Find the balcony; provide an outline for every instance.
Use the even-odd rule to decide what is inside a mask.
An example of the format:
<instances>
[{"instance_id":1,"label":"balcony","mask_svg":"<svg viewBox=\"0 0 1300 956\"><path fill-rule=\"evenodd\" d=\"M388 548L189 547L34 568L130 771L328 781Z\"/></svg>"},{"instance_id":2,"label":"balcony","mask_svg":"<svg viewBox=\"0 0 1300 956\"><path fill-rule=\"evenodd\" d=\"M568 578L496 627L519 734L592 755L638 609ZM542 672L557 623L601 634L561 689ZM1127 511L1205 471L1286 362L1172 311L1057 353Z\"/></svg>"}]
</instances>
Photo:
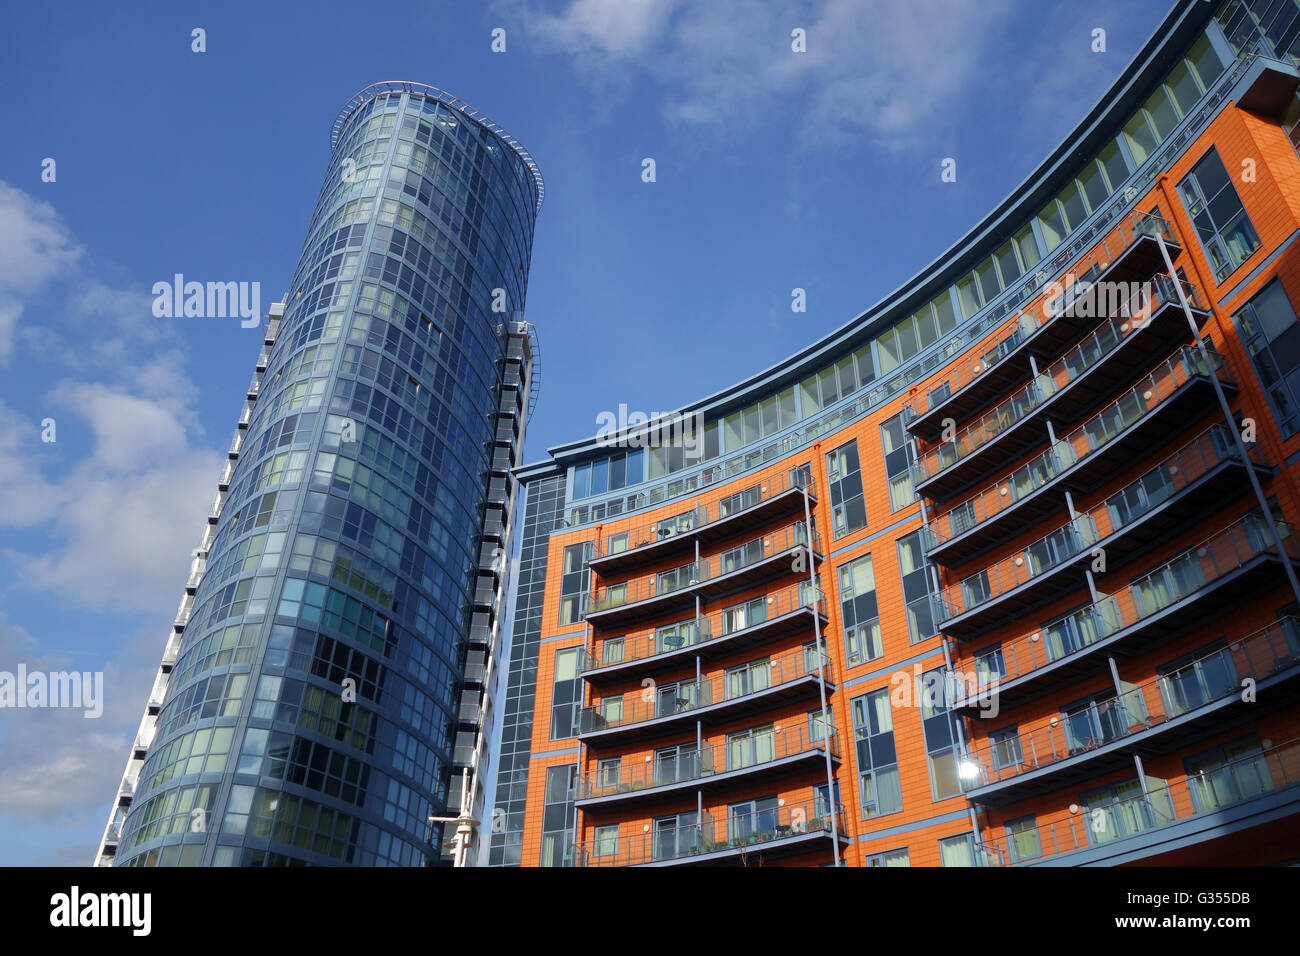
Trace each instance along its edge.
<instances>
[{"instance_id":1,"label":"balcony","mask_svg":"<svg viewBox=\"0 0 1300 956\"><path fill-rule=\"evenodd\" d=\"M800 584L737 606L618 639L606 639L598 642L596 652L589 654L582 677L593 686L655 674L677 667L697 656L707 660L734 653L744 648L757 647L798 634L812 635L815 613L824 630L828 622L823 595L818 594L815 608L811 599L811 584Z\"/></svg>"},{"instance_id":2,"label":"balcony","mask_svg":"<svg viewBox=\"0 0 1300 956\"><path fill-rule=\"evenodd\" d=\"M1058 427L1072 424L1139 374L1151 354L1162 354L1190 334L1172 279L1158 276L1149 299L1139 292L1136 306L1123 305L1118 316L1106 320L1071 349L975 423L925 453L911 466L916 490L934 500L947 500L972 486L977 480L1011 464L1047 440L1046 428L1033 428L1033 421L1045 415ZM1191 286L1184 283L1185 293L1203 318L1208 316Z\"/></svg>"},{"instance_id":3,"label":"balcony","mask_svg":"<svg viewBox=\"0 0 1300 956\"><path fill-rule=\"evenodd\" d=\"M1041 300L1034 309L1024 311L978 356L960 358L948 376L928 395L925 408L908 406L907 428L924 441L935 441L941 433L944 418L962 421L1005 394L1031 374L1030 355L1043 360L1059 355L1085 331L1088 320L1080 318L1082 312L1094 317L1105 314L1097 297L1095 281L1124 282L1146 279L1163 266L1155 235L1163 235L1173 257L1177 255L1180 247L1173 240L1167 223L1158 217L1143 213L1119 224L1075 270L1081 281L1073 283L1050 308Z\"/></svg>"},{"instance_id":4,"label":"balcony","mask_svg":"<svg viewBox=\"0 0 1300 956\"><path fill-rule=\"evenodd\" d=\"M963 759L961 779L970 800L997 806L1083 783L1130 765L1133 752L1149 758L1206 738L1205 724L1212 722L1218 734L1242 718L1256 719L1267 711L1268 698L1290 699L1291 690L1269 695L1262 693L1292 683L1300 674L1300 622L1288 617L1277 624L1206 652L1191 662L1136 685L1128 685L1123 694L1111 694L1052 717L1048 724L976 747ZM1241 693L1244 679L1253 680L1261 700L1243 703Z\"/></svg>"},{"instance_id":5,"label":"balcony","mask_svg":"<svg viewBox=\"0 0 1300 956\"><path fill-rule=\"evenodd\" d=\"M812 550L816 562L821 560L816 533L810 544L804 523L800 522L752 540L714 556L680 566L654 576L606 586L588 600L586 619L594 627L613 626L694 606L695 599L712 600L740 590L759 586L769 581L793 573L794 555Z\"/></svg>"},{"instance_id":6,"label":"balcony","mask_svg":"<svg viewBox=\"0 0 1300 956\"><path fill-rule=\"evenodd\" d=\"M574 864L584 867L665 866L726 866L753 865L823 850L830 860L834 835L837 831L842 850L853 842L846 833L843 807L836 806L833 819L829 808L821 799L727 814L727 819L715 822L709 813L704 812L700 823L657 830L651 833L620 834L616 840L592 841L578 846Z\"/></svg>"},{"instance_id":7,"label":"balcony","mask_svg":"<svg viewBox=\"0 0 1300 956\"><path fill-rule=\"evenodd\" d=\"M165 665L171 665L175 663L178 657L181 643L181 636L177 634L170 635L162 656L162 663Z\"/></svg>"},{"instance_id":8,"label":"balcony","mask_svg":"<svg viewBox=\"0 0 1300 956\"><path fill-rule=\"evenodd\" d=\"M976 706L991 693L996 694L1004 709L1106 666L1102 651L1121 657L1149 650L1159 641L1173 637L1232 609L1235 604L1283 581L1282 559L1260 514L1250 513L1200 544L1185 551L1116 592L998 648L996 657L977 655L977 670L995 675L985 689L953 704L959 707ZM1291 559L1297 561L1297 548L1290 528L1280 521L1277 526ZM1137 643L1129 640L1140 633L1145 639Z\"/></svg>"},{"instance_id":9,"label":"balcony","mask_svg":"<svg viewBox=\"0 0 1300 956\"><path fill-rule=\"evenodd\" d=\"M698 722L706 726L732 721L802 699L818 698L823 672L818 669L816 652L806 653L802 647L792 652L728 669L725 673L697 681L694 677L655 687L649 700L644 699L640 689L625 697L601 699L600 705L585 707L579 712L579 739L590 745L650 738L683 730ZM828 693L834 690L828 667L824 671Z\"/></svg>"},{"instance_id":10,"label":"balcony","mask_svg":"<svg viewBox=\"0 0 1300 956\"><path fill-rule=\"evenodd\" d=\"M1208 365L1195 347L1182 347L1107 406L1059 440L1051 448L987 488L931 521L928 558L949 568L964 563L1065 508L1064 494L1046 492L1070 488L1083 493L1099 486L1123 468L1142 458L1142 453L1203 416L1207 408L1214 407L1213 374L1230 395L1237 388L1227 376L1221 356L1210 350Z\"/></svg>"},{"instance_id":11,"label":"balcony","mask_svg":"<svg viewBox=\"0 0 1300 956\"><path fill-rule=\"evenodd\" d=\"M806 720L795 718L790 727L772 727L696 751L680 746L678 756L662 758L648 757L631 765L626 757L616 768L606 767L582 774L579 779L576 805L583 810L658 802L669 796L699 790L721 790L825 767L827 745L826 737L812 738ZM840 761L838 744L832 732L829 744L832 763L837 766Z\"/></svg>"},{"instance_id":12,"label":"balcony","mask_svg":"<svg viewBox=\"0 0 1300 956\"><path fill-rule=\"evenodd\" d=\"M168 680L166 676L160 674L152 688L148 697L147 706L155 711L161 706L165 697L168 684Z\"/></svg>"},{"instance_id":13,"label":"balcony","mask_svg":"<svg viewBox=\"0 0 1300 956\"><path fill-rule=\"evenodd\" d=\"M713 544L793 514L803 514L805 486L790 474L775 473L749 487L710 503L704 503L678 515L605 536L597 545L598 551L588 564L601 577L669 559L675 555L693 554L695 543ZM817 502L811 485L807 485L810 508Z\"/></svg>"},{"instance_id":14,"label":"balcony","mask_svg":"<svg viewBox=\"0 0 1300 956\"><path fill-rule=\"evenodd\" d=\"M1300 742L1292 741L1220 764L1181 781L1149 789L1146 793L1094 806L1080 806L1078 813L1013 835L995 837L977 845L976 866L1038 865L1053 866L1115 865L1136 862L1167 852L1171 847L1223 836L1300 811Z\"/></svg>"},{"instance_id":15,"label":"balcony","mask_svg":"<svg viewBox=\"0 0 1300 956\"><path fill-rule=\"evenodd\" d=\"M1102 549L1110 566L1121 567L1153 547L1185 530L1187 515L1208 513L1246 493L1245 467L1223 426L1213 426L1119 491L1023 549L945 589L937 599L944 634L967 640L1086 586L1081 570L1091 563L1094 549ZM1250 465L1265 475L1270 470L1261 463L1257 446L1249 446Z\"/></svg>"}]
</instances>

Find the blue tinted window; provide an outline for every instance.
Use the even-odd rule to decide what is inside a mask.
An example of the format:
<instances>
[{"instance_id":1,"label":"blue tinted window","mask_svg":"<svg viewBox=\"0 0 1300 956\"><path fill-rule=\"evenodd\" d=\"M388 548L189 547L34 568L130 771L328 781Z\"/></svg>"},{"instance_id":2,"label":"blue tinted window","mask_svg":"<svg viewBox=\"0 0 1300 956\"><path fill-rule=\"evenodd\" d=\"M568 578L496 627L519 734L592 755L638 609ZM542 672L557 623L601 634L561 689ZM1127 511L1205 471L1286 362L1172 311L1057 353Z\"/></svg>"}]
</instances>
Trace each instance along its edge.
<instances>
[{"instance_id":1,"label":"blue tinted window","mask_svg":"<svg viewBox=\"0 0 1300 956\"><path fill-rule=\"evenodd\" d=\"M572 497L575 499L587 497L591 494L590 486L591 470L590 464L585 464L574 467L573 490Z\"/></svg>"}]
</instances>

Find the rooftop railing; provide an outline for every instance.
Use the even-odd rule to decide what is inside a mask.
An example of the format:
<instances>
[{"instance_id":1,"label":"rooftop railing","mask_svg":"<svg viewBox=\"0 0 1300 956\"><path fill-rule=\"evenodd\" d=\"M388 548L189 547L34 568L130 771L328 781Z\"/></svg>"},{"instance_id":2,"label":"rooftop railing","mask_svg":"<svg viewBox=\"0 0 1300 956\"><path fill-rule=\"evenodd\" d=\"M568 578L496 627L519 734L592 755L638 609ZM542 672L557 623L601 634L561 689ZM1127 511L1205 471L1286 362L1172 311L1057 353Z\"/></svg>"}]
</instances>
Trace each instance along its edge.
<instances>
[{"instance_id":1,"label":"rooftop railing","mask_svg":"<svg viewBox=\"0 0 1300 956\"><path fill-rule=\"evenodd\" d=\"M649 832L611 834L580 844L575 858L576 865L585 867L632 866L654 863L691 863L693 858L709 854L728 853L739 856L763 853L777 843L804 836L824 834L828 839L832 832L832 810L823 799L816 799L766 806L757 801L743 809L731 807L725 819L716 820L706 811L699 822L668 828L655 828ZM839 834L845 835L843 808L837 804L833 813Z\"/></svg>"},{"instance_id":2,"label":"rooftop railing","mask_svg":"<svg viewBox=\"0 0 1300 956\"><path fill-rule=\"evenodd\" d=\"M1209 366L1195 347L1186 346L1179 349L1102 410L1061 438L1049 449L1008 475L931 521L932 547L973 530L1031 496L1059 475L1106 446L1130 426L1159 406L1194 378L1214 374L1226 379L1222 357L1211 349Z\"/></svg>"},{"instance_id":3,"label":"rooftop railing","mask_svg":"<svg viewBox=\"0 0 1300 956\"><path fill-rule=\"evenodd\" d=\"M1216 765L1204 766L1182 780L1149 788L1146 793L1089 805L1079 805L1079 813L1014 833L991 837L976 845L975 866L1005 866L1023 864L1136 837L1155 828L1215 813L1249 800L1300 783L1300 741L1293 741L1240 756Z\"/></svg>"},{"instance_id":4,"label":"rooftop railing","mask_svg":"<svg viewBox=\"0 0 1300 956\"><path fill-rule=\"evenodd\" d=\"M1062 711L1047 724L984 743L968 751L961 776L965 790L974 790L1052 766L1154 728L1181 716L1240 695L1244 679L1261 681L1300 664L1300 622L1290 616L1278 623L1203 653L1191 661L1138 684L1129 685L1123 693L1100 695L1085 705Z\"/></svg>"},{"instance_id":5,"label":"rooftop railing","mask_svg":"<svg viewBox=\"0 0 1300 956\"><path fill-rule=\"evenodd\" d=\"M624 756L600 761L596 770L586 772L578 778L578 800L614 797L641 791L705 781L719 774L764 768L786 759L824 753L828 746L833 757L839 757L838 745L832 730L828 742L820 727L815 735L805 721L796 720L793 724L779 727L769 724L742 733L732 734L723 743L707 744L699 751L679 744L676 755L635 758Z\"/></svg>"}]
</instances>

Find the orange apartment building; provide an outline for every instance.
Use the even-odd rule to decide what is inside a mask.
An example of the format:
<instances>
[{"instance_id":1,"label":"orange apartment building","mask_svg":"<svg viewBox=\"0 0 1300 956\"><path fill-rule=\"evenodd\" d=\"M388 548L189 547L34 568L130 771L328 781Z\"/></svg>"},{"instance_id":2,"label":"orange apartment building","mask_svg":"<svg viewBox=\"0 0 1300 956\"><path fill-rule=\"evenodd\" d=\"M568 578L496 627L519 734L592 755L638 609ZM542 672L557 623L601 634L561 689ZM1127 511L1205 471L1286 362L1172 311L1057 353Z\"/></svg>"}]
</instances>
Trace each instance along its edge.
<instances>
[{"instance_id":1,"label":"orange apartment building","mask_svg":"<svg viewBox=\"0 0 1300 956\"><path fill-rule=\"evenodd\" d=\"M679 411L702 429L650 443L634 429L550 449L545 461L516 470L523 506L520 562L488 861L493 866L737 865L978 866L1295 863L1300 860L1300 553L1300 321L1299 6L1293 1L1180 2L1101 102L1014 193L934 263L866 313L775 367Z\"/></svg>"}]
</instances>

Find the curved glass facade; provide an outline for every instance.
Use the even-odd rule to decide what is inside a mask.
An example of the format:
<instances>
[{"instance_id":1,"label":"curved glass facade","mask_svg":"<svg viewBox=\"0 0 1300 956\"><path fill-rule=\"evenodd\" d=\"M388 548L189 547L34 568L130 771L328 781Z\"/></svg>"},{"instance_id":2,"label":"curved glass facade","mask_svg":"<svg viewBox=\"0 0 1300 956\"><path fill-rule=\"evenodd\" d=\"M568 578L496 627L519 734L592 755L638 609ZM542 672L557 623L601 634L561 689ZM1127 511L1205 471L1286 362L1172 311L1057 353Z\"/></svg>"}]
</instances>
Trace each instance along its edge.
<instances>
[{"instance_id":1,"label":"curved glass facade","mask_svg":"<svg viewBox=\"0 0 1300 956\"><path fill-rule=\"evenodd\" d=\"M438 857L428 817L454 814L482 750L477 746L486 693L468 687L466 674L482 684L485 654L471 649L471 630L497 607L483 592L485 560L500 545L509 504L504 477L522 437L521 394L527 391L528 361L519 339L541 180L527 152L469 107L432 88L403 83L372 86L350 101L335 125L330 162L282 314L274 314L224 481L199 558L202 573L182 607L177 654L135 748L144 759L129 787L129 809L118 821L114 865L420 865Z\"/></svg>"}]
</instances>

